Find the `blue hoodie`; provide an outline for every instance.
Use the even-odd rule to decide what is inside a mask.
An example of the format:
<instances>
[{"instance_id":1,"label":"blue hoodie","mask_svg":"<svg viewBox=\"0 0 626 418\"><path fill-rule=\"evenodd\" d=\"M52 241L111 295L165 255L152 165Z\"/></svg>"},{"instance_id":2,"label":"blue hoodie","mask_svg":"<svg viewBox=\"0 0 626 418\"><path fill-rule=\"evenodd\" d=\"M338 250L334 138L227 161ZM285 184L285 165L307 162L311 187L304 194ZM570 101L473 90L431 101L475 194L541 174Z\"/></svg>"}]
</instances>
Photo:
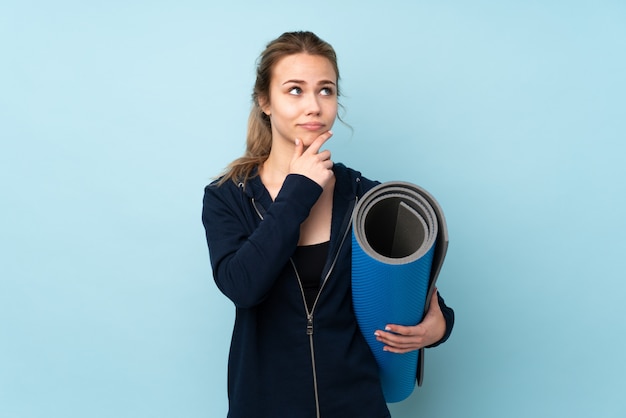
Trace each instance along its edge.
<instances>
[{"instance_id":1,"label":"blue hoodie","mask_svg":"<svg viewBox=\"0 0 626 418\"><path fill-rule=\"evenodd\" d=\"M377 183L362 177L359 173L340 164L334 164L335 181L329 254L322 275L321 289L312 312L307 312L300 286L290 259L297 246L301 224L321 194L322 188L307 177L292 174L287 177L274 202L257 175L239 186L229 181L220 186L214 183L206 187L202 217L209 249L214 279L218 287L237 307L229 358L228 376L229 418L266 418L363 417L382 418L390 416L381 389L376 362L358 327L352 306L351 283L350 218L357 200ZM453 311L439 299L446 322L446 335L438 344L444 342L450 334L454 319Z\"/></svg>"}]
</instances>

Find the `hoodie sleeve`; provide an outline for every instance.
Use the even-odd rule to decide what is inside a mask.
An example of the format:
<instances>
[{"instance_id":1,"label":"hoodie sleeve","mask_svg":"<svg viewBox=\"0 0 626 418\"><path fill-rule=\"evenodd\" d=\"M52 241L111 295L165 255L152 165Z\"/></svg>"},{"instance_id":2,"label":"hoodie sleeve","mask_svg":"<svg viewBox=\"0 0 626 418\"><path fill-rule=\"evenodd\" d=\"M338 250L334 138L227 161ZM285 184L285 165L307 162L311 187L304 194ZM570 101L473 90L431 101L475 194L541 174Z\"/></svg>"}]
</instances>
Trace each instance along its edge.
<instances>
[{"instance_id":1,"label":"hoodie sleeve","mask_svg":"<svg viewBox=\"0 0 626 418\"><path fill-rule=\"evenodd\" d=\"M245 218L252 210L253 202L247 199L237 198L226 190L230 185L215 186L211 185L205 188L202 216L210 255L214 279L219 289L239 307L244 308L255 306L263 300L296 247L299 237L301 223L307 218L312 207L322 193L322 187L305 176L292 174L287 176L280 191L256 228L252 232Z\"/></svg>"}]
</instances>

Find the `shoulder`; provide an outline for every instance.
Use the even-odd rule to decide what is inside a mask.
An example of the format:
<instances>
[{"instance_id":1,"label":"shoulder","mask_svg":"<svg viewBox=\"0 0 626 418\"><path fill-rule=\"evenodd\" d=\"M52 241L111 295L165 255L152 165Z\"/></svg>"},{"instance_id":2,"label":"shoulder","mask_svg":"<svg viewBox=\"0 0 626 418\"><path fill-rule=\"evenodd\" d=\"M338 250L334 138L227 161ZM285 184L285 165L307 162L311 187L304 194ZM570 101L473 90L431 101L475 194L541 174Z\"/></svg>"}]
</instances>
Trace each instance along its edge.
<instances>
[{"instance_id":1,"label":"shoulder","mask_svg":"<svg viewBox=\"0 0 626 418\"><path fill-rule=\"evenodd\" d=\"M223 182L221 178L219 178L204 187L203 206L203 213L210 211L222 210L226 208L232 208L240 202L244 196L243 188L243 184L238 184L230 180Z\"/></svg>"},{"instance_id":2,"label":"shoulder","mask_svg":"<svg viewBox=\"0 0 626 418\"><path fill-rule=\"evenodd\" d=\"M339 187L348 189L352 191L352 193L360 197L369 190L380 183L380 182L364 177L361 172L355 169L348 167L342 163L335 163L333 168Z\"/></svg>"},{"instance_id":3,"label":"shoulder","mask_svg":"<svg viewBox=\"0 0 626 418\"><path fill-rule=\"evenodd\" d=\"M234 182L230 180L223 181L223 178L218 178L209 184L205 186L204 191L205 196L216 196L214 197L225 196L238 192L240 193L238 185Z\"/></svg>"}]
</instances>

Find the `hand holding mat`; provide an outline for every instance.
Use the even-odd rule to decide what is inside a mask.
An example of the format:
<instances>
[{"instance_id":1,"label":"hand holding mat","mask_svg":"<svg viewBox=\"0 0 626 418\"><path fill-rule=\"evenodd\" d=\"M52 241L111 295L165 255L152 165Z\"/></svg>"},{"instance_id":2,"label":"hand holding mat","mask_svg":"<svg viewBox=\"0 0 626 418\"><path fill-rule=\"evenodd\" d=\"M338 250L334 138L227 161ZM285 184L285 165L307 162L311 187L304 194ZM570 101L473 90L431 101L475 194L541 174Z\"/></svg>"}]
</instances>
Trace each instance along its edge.
<instances>
[{"instance_id":1,"label":"hand holding mat","mask_svg":"<svg viewBox=\"0 0 626 418\"><path fill-rule=\"evenodd\" d=\"M428 307L448 246L448 235L444 216L439 204L428 192L416 185L403 182L388 182L379 185L368 191L354 209L352 237L352 285L354 309L360 328L378 363L383 391L387 402L398 402L406 398L412 393L416 381L422 385L424 349L403 354L397 354L383 351L383 345L375 339L374 331L385 328L386 324L413 325L420 323Z\"/></svg>"}]
</instances>

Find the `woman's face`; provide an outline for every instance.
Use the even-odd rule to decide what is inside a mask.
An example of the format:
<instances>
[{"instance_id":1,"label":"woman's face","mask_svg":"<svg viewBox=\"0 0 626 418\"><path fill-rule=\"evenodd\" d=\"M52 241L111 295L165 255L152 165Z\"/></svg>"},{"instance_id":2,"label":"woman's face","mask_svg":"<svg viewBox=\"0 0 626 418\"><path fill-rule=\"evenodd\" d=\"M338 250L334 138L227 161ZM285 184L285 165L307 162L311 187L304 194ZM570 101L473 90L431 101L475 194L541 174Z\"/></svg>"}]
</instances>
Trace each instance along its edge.
<instances>
[{"instance_id":1,"label":"woman's face","mask_svg":"<svg viewBox=\"0 0 626 418\"><path fill-rule=\"evenodd\" d=\"M337 114L337 76L331 62L326 58L321 56L299 53L284 57L275 64L270 84L269 101L261 104L262 110L270 116L271 121L273 146L293 144L296 138L300 139L305 147L310 145L320 134L331 129Z\"/></svg>"}]
</instances>

